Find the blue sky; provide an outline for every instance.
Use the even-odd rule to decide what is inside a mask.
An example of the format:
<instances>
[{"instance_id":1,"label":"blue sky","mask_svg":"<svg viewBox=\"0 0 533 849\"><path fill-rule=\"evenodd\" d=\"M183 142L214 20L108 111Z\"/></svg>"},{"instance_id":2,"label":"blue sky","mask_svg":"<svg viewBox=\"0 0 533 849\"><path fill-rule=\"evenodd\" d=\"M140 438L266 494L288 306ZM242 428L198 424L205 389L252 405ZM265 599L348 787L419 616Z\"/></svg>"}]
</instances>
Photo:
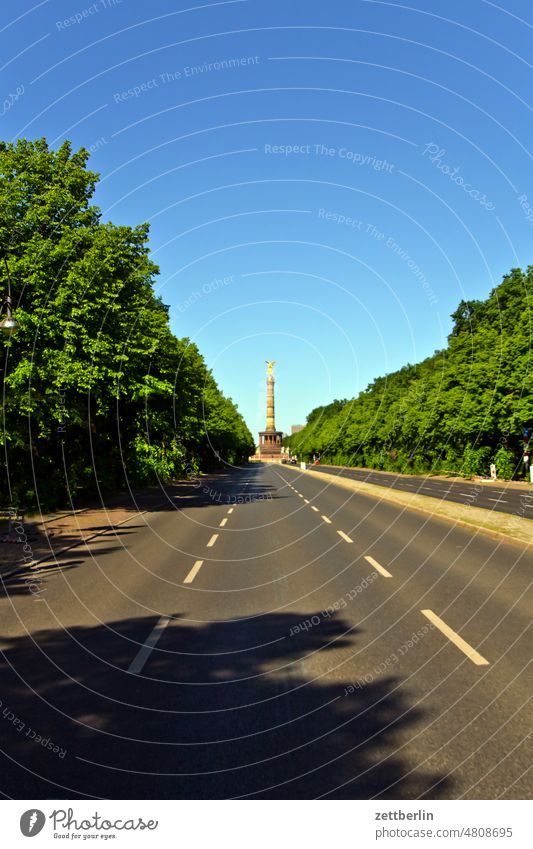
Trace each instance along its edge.
<instances>
[{"instance_id":1,"label":"blue sky","mask_svg":"<svg viewBox=\"0 0 533 849\"><path fill-rule=\"evenodd\" d=\"M265 359L277 360L277 427L288 430L316 406L340 397L353 397L375 377L420 360L445 344L452 312L461 298L484 298L510 268L533 263L533 197L531 151L531 45L533 18L530 0L413 1L413 5L369 0L323 3L250 0L223 3L55 0L34 3L18 0L1 11L3 139L46 137L56 147L66 138L93 151L89 165L102 176L95 198L106 218L123 225L150 221L153 256L161 270L157 289L171 309L173 331L196 341L223 390L237 402L253 432L264 427Z\"/></svg>"}]
</instances>

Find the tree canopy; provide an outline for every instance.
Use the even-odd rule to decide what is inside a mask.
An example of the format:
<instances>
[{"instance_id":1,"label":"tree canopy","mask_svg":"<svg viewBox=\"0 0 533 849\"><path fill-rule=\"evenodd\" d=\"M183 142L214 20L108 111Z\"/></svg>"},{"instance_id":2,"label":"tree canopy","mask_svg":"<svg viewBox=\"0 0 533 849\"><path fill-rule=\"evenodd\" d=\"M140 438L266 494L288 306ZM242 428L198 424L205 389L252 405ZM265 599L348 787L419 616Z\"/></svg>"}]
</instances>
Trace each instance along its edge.
<instances>
[{"instance_id":1,"label":"tree canopy","mask_svg":"<svg viewBox=\"0 0 533 849\"><path fill-rule=\"evenodd\" d=\"M446 347L417 365L407 365L391 374L378 378L353 400L334 403L315 409L308 415L306 428L287 439L292 451L308 461L315 452L326 462L404 472L434 472L471 474L488 474L491 463L495 463L499 477L523 476L524 430L533 426L532 349L533 266L524 271L514 268L484 301L462 301L452 316L454 324Z\"/></svg>"},{"instance_id":2,"label":"tree canopy","mask_svg":"<svg viewBox=\"0 0 533 849\"><path fill-rule=\"evenodd\" d=\"M0 144L0 245L7 253L18 332L4 343L2 414L2 503L14 501L50 507L71 502L98 492L174 478L188 470L211 469L223 463L238 463L254 451L253 439L234 403L222 394L196 345L171 333L167 308L154 293L153 284L159 269L149 257L148 224L131 227L101 221L100 209L90 203L99 176L87 169L88 151L73 152L67 141L55 152L42 140ZM2 261L2 285L5 292L8 274Z\"/></svg>"}]
</instances>

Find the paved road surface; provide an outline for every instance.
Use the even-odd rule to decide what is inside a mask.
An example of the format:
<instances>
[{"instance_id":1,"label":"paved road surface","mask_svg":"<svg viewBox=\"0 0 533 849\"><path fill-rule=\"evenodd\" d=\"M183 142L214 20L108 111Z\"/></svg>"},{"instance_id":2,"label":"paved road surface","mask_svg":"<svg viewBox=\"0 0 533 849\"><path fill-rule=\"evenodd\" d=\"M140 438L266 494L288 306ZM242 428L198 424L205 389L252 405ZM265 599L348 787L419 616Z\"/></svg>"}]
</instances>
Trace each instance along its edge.
<instances>
[{"instance_id":1,"label":"paved road surface","mask_svg":"<svg viewBox=\"0 0 533 849\"><path fill-rule=\"evenodd\" d=\"M441 477L431 478L420 476L410 476L325 465L308 466L313 472L334 474L405 492L415 493L444 500L501 512L514 514L527 518L533 519L533 486L518 487L514 485L508 486L505 481L488 481L473 483L462 481L451 481Z\"/></svg>"},{"instance_id":2,"label":"paved road surface","mask_svg":"<svg viewBox=\"0 0 533 849\"><path fill-rule=\"evenodd\" d=\"M513 798L530 796L531 673L530 604L531 558L524 549L329 485L288 467L257 465L207 480L203 491L190 487L184 495L63 556L58 565L42 566L35 575L8 578L1 600L1 787L5 797L26 798Z\"/></svg>"}]
</instances>

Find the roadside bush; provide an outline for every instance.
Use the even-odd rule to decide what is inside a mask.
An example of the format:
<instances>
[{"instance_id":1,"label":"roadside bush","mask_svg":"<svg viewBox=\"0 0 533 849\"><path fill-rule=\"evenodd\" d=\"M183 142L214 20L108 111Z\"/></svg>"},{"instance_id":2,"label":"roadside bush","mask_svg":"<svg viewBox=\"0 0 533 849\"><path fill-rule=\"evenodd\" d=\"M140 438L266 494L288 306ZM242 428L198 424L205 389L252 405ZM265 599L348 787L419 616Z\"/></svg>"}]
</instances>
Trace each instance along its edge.
<instances>
[{"instance_id":1,"label":"roadside bush","mask_svg":"<svg viewBox=\"0 0 533 849\"><path fill-rule=\"evenodd\" d=\"M494 456L493 461L496 467L497 475L500 478L508 480L513 478L515 471L515 463L513 455L511 451L505 447L501 446Z\"/></svg>"}]
</instances>

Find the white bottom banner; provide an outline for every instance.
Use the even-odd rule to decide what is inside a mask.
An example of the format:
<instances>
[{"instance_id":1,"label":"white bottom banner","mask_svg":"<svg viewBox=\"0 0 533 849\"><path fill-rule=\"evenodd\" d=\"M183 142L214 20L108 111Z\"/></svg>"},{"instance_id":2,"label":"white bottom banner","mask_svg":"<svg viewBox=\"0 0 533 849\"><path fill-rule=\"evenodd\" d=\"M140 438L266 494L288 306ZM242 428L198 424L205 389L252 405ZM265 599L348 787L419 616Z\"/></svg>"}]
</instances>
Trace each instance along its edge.
<instances>
[{"instance_id":1,"label":"white bottom banner","mask_svg":"<svg viewBox=\"0 0 533 849\"><path fill-rule=\"evenodd\" d=\"M532 846L531 833L532 803L527 801L438 801L434 802L402 801L258 801L161 801L157 800L117 801L10 801L2 802L1 814L3 845L9 847L27 846L28 838L36 838L35 846L59 845L63 842L120 846L165 846L169 845L230 846L235 849L268 849L297 845L328 846L334 841L359 849L370 846L389 847L486 847L524 849Z\"/></svg>"}]
</instances>

